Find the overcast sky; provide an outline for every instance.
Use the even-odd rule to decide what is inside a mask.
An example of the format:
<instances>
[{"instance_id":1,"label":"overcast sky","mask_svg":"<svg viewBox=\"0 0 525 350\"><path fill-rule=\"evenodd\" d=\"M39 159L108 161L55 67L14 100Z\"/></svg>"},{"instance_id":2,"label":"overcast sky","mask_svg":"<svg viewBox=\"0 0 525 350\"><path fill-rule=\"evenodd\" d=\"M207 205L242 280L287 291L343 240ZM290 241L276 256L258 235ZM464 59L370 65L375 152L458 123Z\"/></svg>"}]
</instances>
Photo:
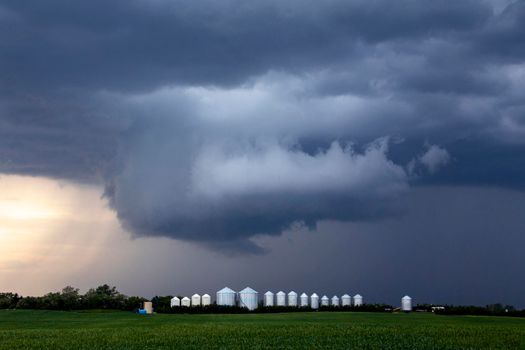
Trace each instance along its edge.
<instances>
[{"instance_id":1,"label":"overcast sky","mask_svg":"<svg viewBox=\"0 0 525 350\"><path fill-rule=\"evenodd\" d=\"M0 281L2 288L34 295L72 284L84 289L107 281L129 294L175 294L216 291L222 287L306 291L325 294L362 293L368 301L396 303L406 293L417 302L480 304L503 302L525 307L525 197L525 1L485 0L441 1L428 0L270 1L94 0L89 2L0 0L0 250Z\"/></svg>"}]
</instances>

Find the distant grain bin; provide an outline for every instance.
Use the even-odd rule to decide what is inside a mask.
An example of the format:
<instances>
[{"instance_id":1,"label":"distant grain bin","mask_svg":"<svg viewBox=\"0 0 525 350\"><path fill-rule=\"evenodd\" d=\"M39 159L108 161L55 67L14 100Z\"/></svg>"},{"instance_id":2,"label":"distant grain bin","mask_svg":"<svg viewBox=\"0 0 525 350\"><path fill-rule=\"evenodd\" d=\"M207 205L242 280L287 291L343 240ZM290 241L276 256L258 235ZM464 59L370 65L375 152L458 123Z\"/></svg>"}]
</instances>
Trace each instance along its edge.
<instances>
[{"instance_id":1,"label":"distant grain bin","mask_svg":"<svg viewBox=\"0 0 525 350\"><path fill-rule=\"evenodd\" d=\"M341 306L339 304L339 299L338 297L334 295L331 300L331 302L332 306L337 307Z\"/></svg>"},{"instance_id":2,"label":"distant grain bin","mask_svg":"<svg viewBox=\"0 0 525 350\"><path fill-rule=\"evenodd\" d=\"M227 287L225 287L216 293L216 297L217 305L228 306L235 306L235 302L236 292L233 290Z\"/></svg>"},{"instance_id":3,"label":"distant grain bin","mask_svg":"<svg viewBox=\"0 0 525 350\"><path fill-rule=\"evenodd\" d=\"M264 305L268 307L270 307L274 306L274 293L270 291L267 291L264 295Z\"/></svg>"},{"instance_id":4,"label":"distant grain bin","mask_svg":"<svg viewBox=\"0 0 525 350\"><path fill-rule=\"evenodd\" d=\"M361 295L357 294L353 297L354 301L354 306L362 306L363 304L363 297Z\"/></svg>"},{"instance_id":5,"label":"distant grain bin","mask_svg":"<svg viewBox=\"0 0 525 350\"><path fill-rule=\"evenodd\" d=\"M303 307L307 307L308 305L308 295L304 293L302 293L300 297L300 306Z\"/></svg>"},{"instance_id":6,"label":"distant grain bin","mask_svg":"<svg viewBox=\"0 0 525 350\"><path fill-rule=\"evenodd\" d=\"M186 297L182 298L181 302L181 306L186 307L190 307L191 303L191 302L190 298Z\"/></svg>"},{"instance_id":7,"label":"distant grain bin","mask_svg":"<svg viewBox=\"0 0 525 350\"><path fill-rule=\"evenodd\" d=\"M279 291L276 295L276 305L279 306L286 306L286 295L283 291Z\"/></svg>"},{"instance_id":8,"label":"distant grain bin","mask_svg":"<svg viewBox=\"0 0 525 350\"><path fill-rule=\"evenodd\" d=\"M351 306L351 298L348 294L344 294L341 298L342 305L343 307L346 306Z\"/></svg>"},{"instance_id":9,"label":"distant grain bin","mask_svg":"<svg viewBox=\"0 0 525 350\"><path fill-rule=\"evenodd\" d=\"M179 307L181 302L179 298L175 296L175 297L172 298L170 302L170 306L173 307Z\"/></svg>"},{"instance_id":10,"label":"distant grain bin","mask_svg":"<svg viewBox=\"0 0 525 350\"><path fill-rule=\"evenodd\" d=\"M208 294L204 294L201 299L201 302L202 306L209 306L211 303L211 296Z\"/></svg>"},{"instance_id":11,"label":"distant grain bin","mask_svg":"<svg viewBox=\"0 0 525 350\"><path fill-rule=\"evenodd\" d=\"M288 293L288 306L297 307L298 297L297 293L293 291L292 291Z\"/></svg>"},{"instance_id":12,"label":"distant grain bin","mask_svg":"<svg viewBox=\"0 0 525 350\"><path fill-rule=\"evenodd\" d=\"M401 300L401 310L405 312L409 312L412 311L412 298L406 295Z\"/></svg>"},{"instance_id":13,"label":"distant grain bin","mask_svg":"<svg viewBox=\"0 0 525 350\"><path fill-rule=\"evenodd\" d=\"M329 306L329 299L325 294L321 299L321 306Z\"/></svg>"},{"instance_id":14,"label":"distant grain bin","mask_svg":"<svg viewBox=\"0 0 525 350\"><path fill-rule=\"evenodd\" d=\"M146 314L153 314L153 309L152 302L148 301L145 301L143 307L144 305L143 309L145 310Z\"/></svg>"},{"instance_id":15,"label":"distant grain bin","mask_svg":"<svg viewBox=\"0 0 525 350\"><path fill-rule=\"evenodd\" d=\"M319 296L315 293L313 293L310 297L310 304L312 309L318 309L319 307Z\"/></svg>"},{"instance_id":16,"label":"distant grain bin","mask_svg":"<svg viewBox=\"0 0 525 350\"><path fill-rule=\"evenodd\" d=\"M191 298L191 305L194 306L200 306L201 304L201 296L198 294L194 294Z\"/></svg>"},{"instance_id":17,"label":"distant grain bin","mask_svg":"<svg viewBox=\"0 0 525 350\"><path fill-rule=\"evenodd\" d=\"M249 287L246 287L246 288L239 292L239 306L242 307L248 308L250 310L255 310L258 306L258 292Z\"/></svg>"}]
</instances>

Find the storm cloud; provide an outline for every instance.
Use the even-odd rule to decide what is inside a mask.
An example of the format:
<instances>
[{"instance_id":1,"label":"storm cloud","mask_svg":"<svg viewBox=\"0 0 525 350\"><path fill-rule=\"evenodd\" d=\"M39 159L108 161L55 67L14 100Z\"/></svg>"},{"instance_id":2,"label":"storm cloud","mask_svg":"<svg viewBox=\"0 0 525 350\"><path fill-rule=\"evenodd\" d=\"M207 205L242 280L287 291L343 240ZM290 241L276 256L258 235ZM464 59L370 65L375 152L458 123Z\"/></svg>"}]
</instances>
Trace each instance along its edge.
<instances>
[{"instance_id":1,"label":"storm cloud","mask_svg":"<svg viewBox=\"0 0 525 350\"><path fill-rule=\"evenodd\" d=\"M2 1L0 5L0 173L38 175L99 185L124 226L135 236L164 236L197 242L223 250L263 251L250 240L257 235L278 235L293 225L305 225L313 229L320 220L373 221L397 213L396 200L414 187L440 184L507 187L522 190L525 184L525 47L525 1L327 1L322 3L295 1L254 1L196 2L168 0L99 1L77 4L66 1Z\"/></svg>"}]
</instances>

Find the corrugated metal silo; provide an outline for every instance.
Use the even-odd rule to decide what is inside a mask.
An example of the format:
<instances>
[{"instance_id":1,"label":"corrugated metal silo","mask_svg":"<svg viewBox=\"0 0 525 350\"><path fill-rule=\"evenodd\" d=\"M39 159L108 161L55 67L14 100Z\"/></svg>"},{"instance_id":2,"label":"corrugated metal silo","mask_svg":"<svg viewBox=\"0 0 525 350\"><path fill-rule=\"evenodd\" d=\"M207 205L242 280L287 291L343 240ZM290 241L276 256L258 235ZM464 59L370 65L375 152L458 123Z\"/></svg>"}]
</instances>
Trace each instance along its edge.
<instances>
[{"instance_id":1,"label":"corrugated metal silo","mask_svg":"<svg viewBox=\"0 0 525 350\"><path fill-rule=\"evenodd\" d=\"M272 291L267 291L264 295L264 305L268 307L270 307L274 306L274 293L270 292Z\"/></svg>"},{"instance_id":2,"label":"corrugated metal silo","mask_svg":"<svg viewBox=\"0 0 525 350\"><path fill-rule=\"evenodd\" d=\"M172 298L170 302L170 306L173 307L178 307L180 306L180 302L181 302L179 298L175 296L175 297Z\"/></svg>"},{"instance_id":3,"label":"corrugated metal silo","mask_svg":"<svg viewBox=\"0 0 525 350\"><path fill-rule=\"evenodd\" d=\"M304 293L302 293L300 297L300 306L303 307L307 307L308 305L308 295Z\"/></svg>"},{"instance_id":4,"label":"corrugated metal silo","mask_svg":"<svg viewBox=\"0 0 525 350\"><path fill-rule=\"evenodd\" d=\"M235 306L235 302L236 292L233 290L227 287L225 287L216 293L217 301L217 305L228 306Z\"/></svg>"},{"instance_id":5,"label":"corrugated metal silo","mask_svg":"<svg viewBox=\"0 0 525 350\"><path fill-rule=\"evenodd\" d=\"M201 296L198 294L194 294L191 298L191 305L194 306L200 306L201 304Z\"/></svg>"},{"instance_id":6,"label":"corrugated metal silo","mask_svg":"<svg viewBox=\"0 0 525 350\"><path fill-rule=\"evenodd\" d=\"M250 310L255 310L258 306L258 292L249 287L246 287L246 288L239 292L239 306L242 307L248 308Z\"/></svg>"},{"instance_id":7,"label":"corrugated metal silo","mask_svg":"<svg viewBox=\"0 0 525 350\"><path fill-rule=\"evenodd\" d=\"M286 306L286 295L283 291L279 291L276 295L276 305L279 306Z\"/></svg>"},{"instance_id":8,"label":"corrugated metal silo","mask_svg":"<svg viewBox=\"0 0 525 350\"><path fill-rule=\"evenodd\" d=\"M357 294L353 297L354 301L354 306L362 306L363 304L363 297L361 295Z\"/></svg>"},{"instance_id":9,"label":"corrugated metal silo","mask_svg":"<svg viewBox=\"0 0 525 350\"><path fill-rule=\"evenodd\" d=\"M412 310L412 298L406 295L401 300L401 310L407 312L413 311Z\"/></svg>"},{"instance_id":10,"label":"corrugated metal silo","mask_svg":"<svg viewBox=\"0 0 525 350\"><path fill-rule=\"evenodd\" d=\"M288 293L288 306L297 307L298 303L298 296L296 292L292 291Z\"/></svg>"},{"instance_id":11,"label":"corrugated metal silo","mask_svg":"<svg viewBox=\"0 0 525 350\"><path fill-rule=\"evenodd\" d=\"M331 300L331 302L332 306L337 307L341 306L340 305L339 303L339 299L338 297L334 295Z\"/></svg>"},{"instance_id":12,"label":"corrugated metal silo","mask_svg":"<svg viewBox=\"0 0 525 350\"><path fill-rule=\"evenodd\" d=\"M321 299L321 306L329 306L329 299L325 294Z\"/></svg>"},{"instance_id":13,"label":"corrugated metal silo","mask_svg":"<svg viewBox=\"0 0 525 350\"><path fill-rule=\"evenodd\" d=\"M342 305L343 307L346 306L351 306L351 296L347 295L349 294L344 294L341 298Z\"/></svg>"},{"instance_id":14,"label":"corrugated metal silo","mask_svg":"<svg viewBox=\"0 0 525 350\"><path fill-rule=\"evenodd\" d=\"M319 296L315 293L313 293L310 297L310 304L312 309L318 309L319 307Z\"/></svg>"},{"instance_id":15,"label":"corrugated metal silo","mask_svg":"<svg viewBox=\"0 0 525 350\"><path fill-rule=\"evenodd\" d=\"M190 298L186 297L182 298L181 302L181 306L186 307L190 307L191 303L191 302Z\"/></svg>"},{"instance_id":16,"label":"corrugated metal silo","mask_svg":"<svg viewBox=\"0 0 525 350\"><path fill-rule=\"evenodd\" d=\"M202 306L207 306L211 304L211 296L208 294L204 294L201 299Z\"/></svg>"}]
</instances>

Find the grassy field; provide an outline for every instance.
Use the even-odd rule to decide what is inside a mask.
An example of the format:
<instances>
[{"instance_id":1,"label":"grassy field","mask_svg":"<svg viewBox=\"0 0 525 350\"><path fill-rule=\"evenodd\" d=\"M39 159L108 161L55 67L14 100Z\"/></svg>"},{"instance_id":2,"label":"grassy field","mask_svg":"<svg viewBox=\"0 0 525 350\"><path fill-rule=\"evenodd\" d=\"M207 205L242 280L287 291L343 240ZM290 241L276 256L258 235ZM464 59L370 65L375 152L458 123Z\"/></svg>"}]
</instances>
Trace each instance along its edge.
<instances>
[{"instance_id":1,"label":"grassy field","mask_svg":"<svg viewBox=\"0 0 525 350\"><path fill-rule=\"evenodd\" d=\"M171 349L175 348L194 349L212 348L259 349L275 348L286 349L455 349L525 349L525 319L493 317L438 316L431 314L385 314L329 312L276 314L220 315L162 315L142 316L124 312L66 312L11 310L1 310L0 315L0 349Z\"/></svg>"}]
</instances>

